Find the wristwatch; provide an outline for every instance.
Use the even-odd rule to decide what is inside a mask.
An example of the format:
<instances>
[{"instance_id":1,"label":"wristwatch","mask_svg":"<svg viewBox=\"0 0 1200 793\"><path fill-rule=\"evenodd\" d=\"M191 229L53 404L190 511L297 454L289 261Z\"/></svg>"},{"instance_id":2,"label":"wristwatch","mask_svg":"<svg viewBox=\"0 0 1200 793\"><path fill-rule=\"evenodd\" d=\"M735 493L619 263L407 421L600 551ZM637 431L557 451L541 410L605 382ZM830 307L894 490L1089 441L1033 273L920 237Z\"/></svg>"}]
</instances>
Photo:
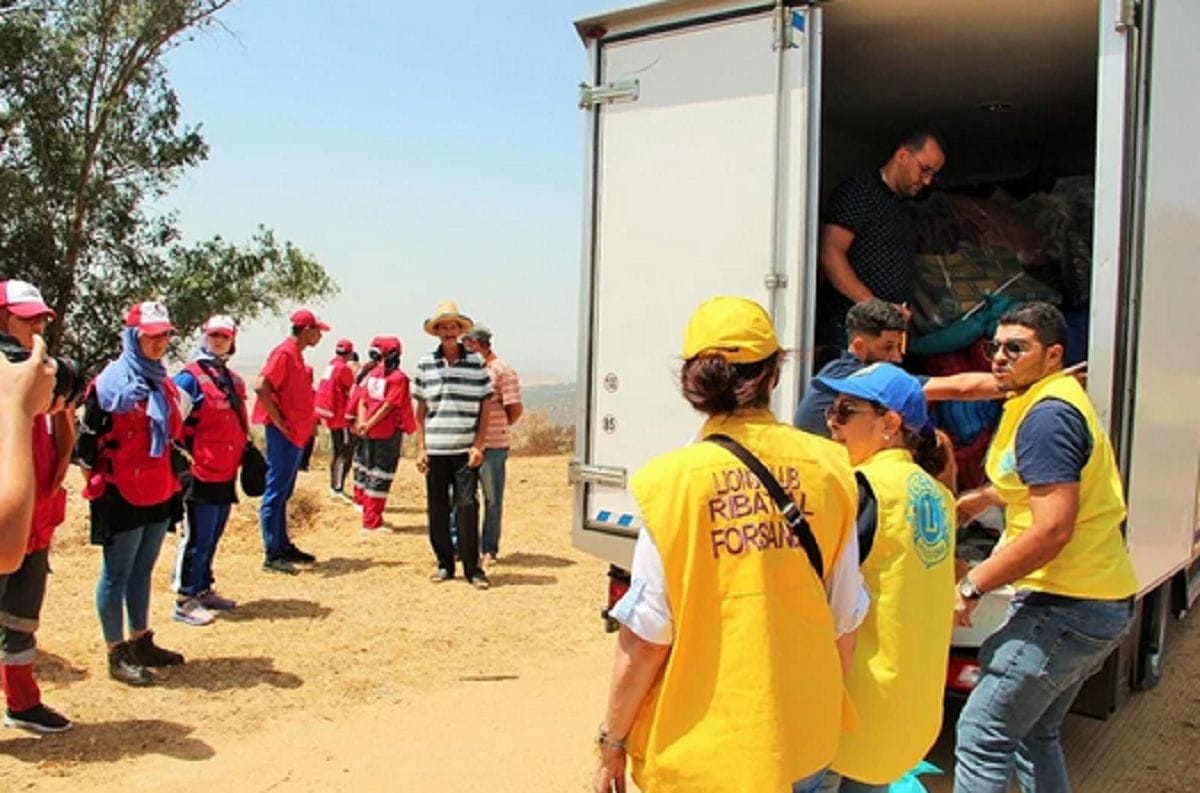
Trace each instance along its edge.
<instances>
[{"instance_id":1,"label":"wristwatch","mask_svg":"<svg viewBox=\"0 0 1200 793\"><path fill-rule=\"evenodd\" d=\"M965 575L958 583L957 588L958 593L963 599L968 601L977 600L985 593L975 585L968 576Z\"/></svg>"}]
</instances>

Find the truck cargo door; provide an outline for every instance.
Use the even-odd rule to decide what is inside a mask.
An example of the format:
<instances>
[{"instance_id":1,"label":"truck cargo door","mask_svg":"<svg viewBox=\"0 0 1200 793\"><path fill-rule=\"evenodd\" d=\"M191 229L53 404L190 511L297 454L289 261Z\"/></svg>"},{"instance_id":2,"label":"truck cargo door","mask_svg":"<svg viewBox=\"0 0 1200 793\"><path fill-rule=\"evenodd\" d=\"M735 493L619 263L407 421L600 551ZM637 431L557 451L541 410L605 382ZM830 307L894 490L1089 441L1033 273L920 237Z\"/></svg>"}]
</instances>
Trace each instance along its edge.
<instances>
[{"instance_id":1,"label":"truck cargo door","mask_svg":"<svg viewBox=\"0 0 1200 793\"><path fill-rule=\"evenodd\" d=\"M694 439L703 421L680 397L678 382L683 329L688 315L705 298L723 294L748 296L769 308L785 346L798 349L803 340L802 298L811 246L808 224L810 95L807 89L813 66L811 27L816 11L761 8L743 13L664 26L592 42L592 80L583 86L581 102L589 114L588 189L585 211L580 387L581 411L573 476L577 485L575 544L618 563L626 563L640 521L626 478L651 457ZM790 415L799 381L793 361L778 398L780 414Z\"/></svg>"}]
</instances>

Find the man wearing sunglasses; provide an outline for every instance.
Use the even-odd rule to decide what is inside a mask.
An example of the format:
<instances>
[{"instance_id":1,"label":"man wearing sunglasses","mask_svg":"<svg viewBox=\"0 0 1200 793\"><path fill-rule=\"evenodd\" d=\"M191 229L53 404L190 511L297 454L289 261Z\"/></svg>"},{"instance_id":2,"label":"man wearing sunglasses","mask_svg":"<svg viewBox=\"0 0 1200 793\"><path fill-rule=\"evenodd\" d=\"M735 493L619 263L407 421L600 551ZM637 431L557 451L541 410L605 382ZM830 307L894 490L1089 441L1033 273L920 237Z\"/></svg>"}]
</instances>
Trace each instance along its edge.
<instances>
[{"instance_id":1,"label":"man wearing sunglasses","mask_svg":"<svg viewBox=\"0 0 1200 793\"><path fill-rule=\"evenodd\" d=\"M968 626L981 594L1011 583L1016 590L1006 622L980 649L981 676L962 711L957 730L955 793L1006 793L1013 773L1023 790L1070 791L1059 733L1060 724L1084 682L1103 664L1130 626L1137 583L1121 530L1126 511L1122 485L1110 442L1082 386L1062 368L1067 328L1062 314L1050 304L1035 302L1017 308L1002 316L991 346L992 373L1009 396L986 461L989 486L963 495L958 502L960 525L992 505L1005 506L1006 531L994 554L962 578L957 587L956 622Z\"/></svg>"},{"instance_id":2,"label":"man wearing sunglasses","mask_svg":"<svg viewBox=\"0 0 1200 793\"><path fill-rule=\"evenodd\" d=\"M918 131L903 136L888 161L877 171L850 178L835 187L824 213L819 241L819 258L822 276L818 301L818 344L841 348L847 342L842 320L850 305L874 298L895 304L906 312L905 304L911 302L915 275L916 231L913 217L903 201L913 198L930 185L945 163L944 145L938 135L930 131Z\"/></svg>"}]
</instances>

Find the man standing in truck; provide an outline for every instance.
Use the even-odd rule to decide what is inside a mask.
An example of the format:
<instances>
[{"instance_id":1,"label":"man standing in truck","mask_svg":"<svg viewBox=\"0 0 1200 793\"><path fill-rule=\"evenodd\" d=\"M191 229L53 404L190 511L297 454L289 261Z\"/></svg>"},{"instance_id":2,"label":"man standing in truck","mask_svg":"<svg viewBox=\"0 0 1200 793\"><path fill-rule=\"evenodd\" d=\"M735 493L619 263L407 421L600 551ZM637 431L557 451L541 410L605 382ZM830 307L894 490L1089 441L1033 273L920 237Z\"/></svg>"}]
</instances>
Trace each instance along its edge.
<instances>
[{"instance_id":1,"label":"man standing in truck","mask_svg":"<svg viewBox=\"0 0 1200 793\"><path fill-rule=\"evenodd\" d=\"M1005 624L982 644L979 660L980 676L962 711L957 728L955 793L1007 793L1014 772L1023 791L1070 791L1059 725L1087 678L1097 671L1121 640L1132 622L1137 581L1121 530L1126 513L1122 483L1110 442L1083 387L1062 368L1067 329L1062 313L1049 304L1034 301L1002 316L990 347L993 375L1009 396L987 458L988 486L961 496L957 505L961 524L993 505L1005 506L1006 533L994 554L962 577L957 587L956 622L967 626L982 594L1011 583L1016 589Z\"/></svg>"},{"instance_id":2,"label":"man standing in truck","mask_svg":"<svg viewBox=\"0 0 1200 793\"><path fill-rule=\"evenodd\" d=\"M918 131L903 136L891 157L878 171L850 178L835 187L824 214L819 245L821 279L818 296L817 343L843 349L847 343L843 318L851 305L875 298L897 305L907 314L906 304L912 300L916 249L916 232L913 217L903 202L916 196L931 183L945 163L944 145L938 135L930 131Z\"/></svg>"}]
</instances>

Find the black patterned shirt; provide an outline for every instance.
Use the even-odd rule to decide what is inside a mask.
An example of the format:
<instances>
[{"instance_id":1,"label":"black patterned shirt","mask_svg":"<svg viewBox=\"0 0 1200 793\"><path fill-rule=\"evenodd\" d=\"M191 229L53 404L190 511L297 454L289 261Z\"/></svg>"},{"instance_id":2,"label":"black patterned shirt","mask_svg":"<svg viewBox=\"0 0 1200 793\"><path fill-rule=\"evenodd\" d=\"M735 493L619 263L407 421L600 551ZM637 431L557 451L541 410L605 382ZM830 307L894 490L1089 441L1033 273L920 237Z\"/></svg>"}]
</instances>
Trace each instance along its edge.
<instances>
[{"instance_id":1,"label":"black patterned shirt","mask_svg":"<svg viewBox=\"0 0 1200 793\"><path fill-rule=\"evenodd\" d=\"M855 273L876 298L893 303L912 302L915 273L916 231L912 213L901 198L890 189L877 172L850 178L835 187L822 220L853 232L854 239L848 252L848 258ZM849 300L838 294L842 304L839 314L843 314L852 304Z\"/></svg>"}]
</instances>

